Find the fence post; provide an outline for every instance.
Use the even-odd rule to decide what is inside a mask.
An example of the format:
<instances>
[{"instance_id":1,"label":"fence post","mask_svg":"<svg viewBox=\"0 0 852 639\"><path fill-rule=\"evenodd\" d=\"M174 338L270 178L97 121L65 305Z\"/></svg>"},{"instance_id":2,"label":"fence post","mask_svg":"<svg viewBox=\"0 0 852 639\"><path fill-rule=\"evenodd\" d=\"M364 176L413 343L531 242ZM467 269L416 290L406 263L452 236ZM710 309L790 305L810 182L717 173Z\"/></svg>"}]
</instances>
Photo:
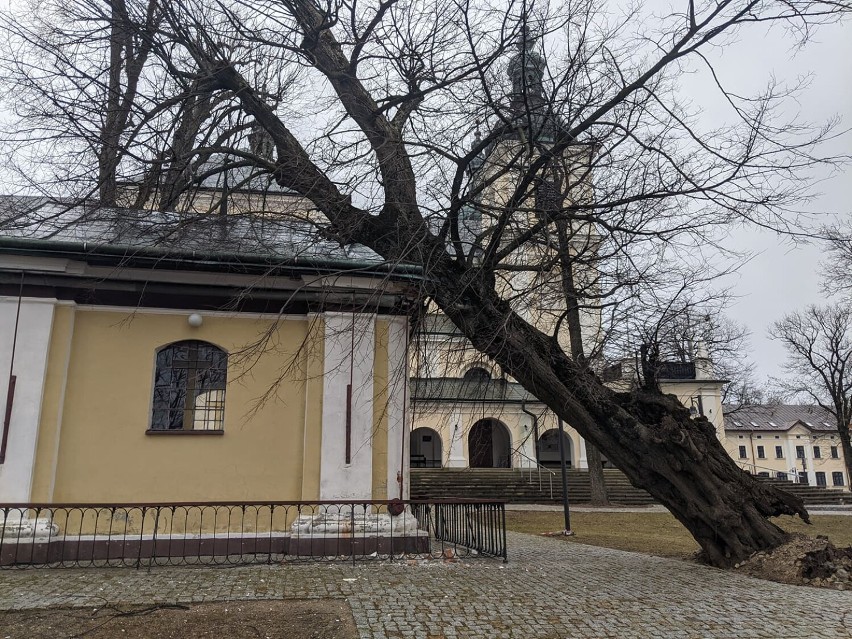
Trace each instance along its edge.
<instances>
[{"instance_id":1,"label":"fence post","mask_svg":"<svg viewBox=\"0 0 852 639\"><path fill-rule=\"evenodd\" d=\"M503 562L508 564L507 543L507 536L506 519L505 504L501 503L498 506L501 517L502 541L503 546L502 551Z\"/></svg>"}]
</instances>

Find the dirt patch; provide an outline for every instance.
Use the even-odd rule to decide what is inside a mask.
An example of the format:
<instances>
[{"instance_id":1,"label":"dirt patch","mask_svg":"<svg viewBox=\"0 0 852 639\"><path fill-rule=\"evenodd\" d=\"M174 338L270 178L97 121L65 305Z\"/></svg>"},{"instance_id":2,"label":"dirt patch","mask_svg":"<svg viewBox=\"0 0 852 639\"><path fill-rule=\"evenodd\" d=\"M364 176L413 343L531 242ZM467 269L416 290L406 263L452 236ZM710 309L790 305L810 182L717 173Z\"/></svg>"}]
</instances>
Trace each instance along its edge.
<instances>
[{"instance_id":1,"label":"dirt patch","mask_svg":"<svg viewBox=\"0 0 852 639\"><path fill-rule=\"evenodd\" d=\"M190 605L170 605L85 608L54 608L0 613L0 639L42 638L47 639L113 639L120 637L139 639L193 639L226 637L230 639L355 639L357 633L349 605L342 601L334 600L286 601L244 601Z\"/></svg>"},{"instance_id":2,"label":"dirt patch","mask_svg":"<svg viewBox=\"0 0 852 639\"><path fill-rule=\"evenodd\" d=\"M840 590L852 590L852 545L848 548L837 548L824 536L811 537L800 534L793 534L787 542L770 551L756 553L746 561L734 566L737 571L756 577L784 583L829 588Z\"/></svg>"}]
</instances>

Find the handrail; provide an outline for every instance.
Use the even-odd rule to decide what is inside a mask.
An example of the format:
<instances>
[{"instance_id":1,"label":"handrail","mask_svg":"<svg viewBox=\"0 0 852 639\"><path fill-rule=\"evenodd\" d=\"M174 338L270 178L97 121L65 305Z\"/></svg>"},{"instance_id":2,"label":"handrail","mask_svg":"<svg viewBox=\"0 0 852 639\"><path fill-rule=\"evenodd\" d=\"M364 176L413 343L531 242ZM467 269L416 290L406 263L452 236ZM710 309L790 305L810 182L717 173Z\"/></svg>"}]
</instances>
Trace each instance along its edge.
<instances>
[{"instance_id":1,"label":"handrail","mask_svg":"<svg viewBox=\"0 0 852 639\"><path fill-rule=\"evenodd\" d=\"M769 472L771 478L778 479L778 473L783 473L788 477L787 481L791 481L793 483L800 483L799 478L798 469L782 470L760 466L752 463L739 460L735 460L737 464L741 466L743 470L750 472L749 469L753 469L755 475L758 470Z\"/></svg>"},{"instance_id":2,"label":"handrail","mask_svg":"<svg viewBox=\"0 0 852 639\"><path fill-rule=\"evenodd\" d=\"M522 476L525 469L529 471L528 483L533 484L532 471L534 467L537 471L538 480L540 492L542 488L541 471L543 470L549 473L549 485L550 499L553 500L553 479L556 475L556 473L550 469L542 465L536 460L521 452L520 449L513 449L514 453L527 460L533 462L533 466L528 466L525 468L520 468Z\"/></svg>"}]
</instances>

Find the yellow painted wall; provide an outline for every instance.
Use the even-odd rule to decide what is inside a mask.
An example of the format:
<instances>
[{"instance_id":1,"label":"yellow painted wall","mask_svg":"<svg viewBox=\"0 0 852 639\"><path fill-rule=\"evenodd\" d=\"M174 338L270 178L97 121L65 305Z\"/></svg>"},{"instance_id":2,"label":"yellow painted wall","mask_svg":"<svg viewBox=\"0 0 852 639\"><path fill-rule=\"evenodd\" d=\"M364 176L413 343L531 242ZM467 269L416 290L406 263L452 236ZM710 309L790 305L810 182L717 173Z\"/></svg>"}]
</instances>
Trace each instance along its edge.
<instances>
[{"instance_id":1,"label":"yellow painted wall","mask_svg":"<svg viewBox=\"0 0 852 639\"><path fill-rule=\"evenodd\" d=\"M52 502L54 475L58 453L57 447L61 437L61 416L74 327L75 308L70 305L55 307L48 357L36 454L36 464L33 475L32 502Z\"/></svg>"},{"instance_id":2,"label":"yellow painted wall","mask_svg":"<svg viewBox=\"0 0 852 639\"><path fill-rule=\"evenodd\" d=\"M842 472L844 476L844 489L849 489L849 482L838 436L830 433L813 433L799 425L787 431L746 431L732 430L726 431L724 443L726 449L739 466L751 472L769 472L772 476L779 472L790 473L794 467L797 473L805 470L826 473L827 487L833 487L832 472ZM802 460L795 456L795 446L804 446L806 450L806 460L804 466ZM820 448L821 458L813 458L813 449L816 445ZM836 446L838 450L838 458L831 458L831 446ZM746 458L740 457L739 446L746 446ZM777 458L775 446L782 446L782 458ZM759 457L758 446L764 446L764 458Z\"/></svg>"},{"instance_id":3,"label":"yellow painted wall","mask_svg":"<svg viewBox=\"0 0 852 639\"><path fill-rule=\"evenodd\" d=\"M241 360L236 353L272 326L272 321L235 317L205 316L202 328L189 328L185 314L128 313L78 309L75 317L61 427L61 434L53 502L132 502L242 500L299 500L303 494L303 456L305 416L308 403L312 414L318 404L317 400L305 403L305 349L300 350L308 331L308 320L282 320L262 355ZM167 343L187 339L207 340L230 352L224 435L145 435L149 426L156 350ZM36 471L39 491L43 491L51 461L47 444L39 449ZM51 411L45 411L42 426L44 434L49 435ZM294 353L299 353L294 370L284 373ZM306 469L310 480L319 474L318 464ZM260 396L274 388L263 403L258 403ZM51 351L51 364L60 355Z\"/></svg>"}]
</instances>

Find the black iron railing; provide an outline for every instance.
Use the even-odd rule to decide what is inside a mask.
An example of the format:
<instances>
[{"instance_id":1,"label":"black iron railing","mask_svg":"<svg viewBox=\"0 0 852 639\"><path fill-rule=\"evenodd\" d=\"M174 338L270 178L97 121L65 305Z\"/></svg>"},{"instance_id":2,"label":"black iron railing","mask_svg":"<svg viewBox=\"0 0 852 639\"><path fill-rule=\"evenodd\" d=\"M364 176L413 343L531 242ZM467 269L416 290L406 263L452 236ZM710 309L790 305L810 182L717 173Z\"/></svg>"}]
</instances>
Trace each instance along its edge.
<instances>
[{"instance_id":1,"label":"black iron railing","mask_svg":"<svg viewBox=\"0 0 852 639\"><path fill-rule=\"evenodd\" d=\"M205 503L129 504L15 504L0 506L0 568L33 566L50 567L193 565L230 565L314 560L319 561L397 560L483 556L507 559L504 503L494 501L397 501Z\"/></svg>"},{"instance_id":2,"label":"black iron railing","mask_svg":"<svg viewBox=\"0 0 852 639\"><path fill-rule=\"evenodd\" d=\"M460 503L456 502L414 502L413 512L423 530L427 531L436 542L443 553L456 548L464 548L485 556L500 557L507 561L505 508L503 503L479 502Z\"/></svg>"}]
</instances>

